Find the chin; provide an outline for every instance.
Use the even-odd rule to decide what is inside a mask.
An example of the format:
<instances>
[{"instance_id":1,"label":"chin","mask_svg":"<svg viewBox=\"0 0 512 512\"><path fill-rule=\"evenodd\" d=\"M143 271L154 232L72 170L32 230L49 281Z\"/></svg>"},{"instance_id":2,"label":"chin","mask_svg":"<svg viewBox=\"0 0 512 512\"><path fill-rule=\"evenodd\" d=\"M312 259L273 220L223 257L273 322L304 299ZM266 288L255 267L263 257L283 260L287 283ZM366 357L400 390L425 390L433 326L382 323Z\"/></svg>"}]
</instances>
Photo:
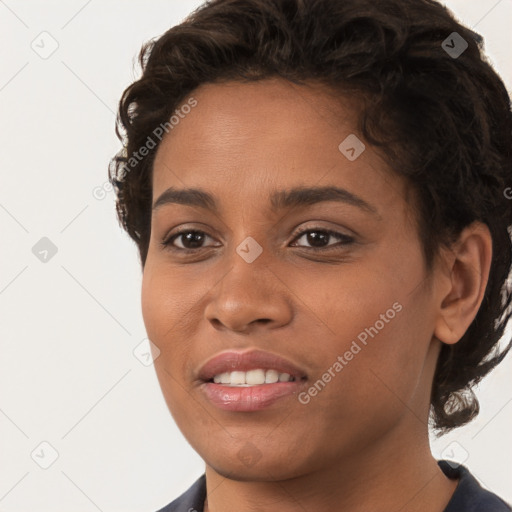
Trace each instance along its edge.
<instances>
[{"instance_id":1,"label":"chin","mask_svg":"<svg viewBox=\"0 0 512 512\"><path fill-rule=\"evenodd\" d=\"M257 459L253 460L241 449L242 455L236 452L229 451L225 451L207 456L201 456L207 465L211 468L218 474L226 478L238 481L279 481L298 477L307 471L302 471L288 458L281 454L272 456L262 452Z\"/></svg>"}]
</instances>

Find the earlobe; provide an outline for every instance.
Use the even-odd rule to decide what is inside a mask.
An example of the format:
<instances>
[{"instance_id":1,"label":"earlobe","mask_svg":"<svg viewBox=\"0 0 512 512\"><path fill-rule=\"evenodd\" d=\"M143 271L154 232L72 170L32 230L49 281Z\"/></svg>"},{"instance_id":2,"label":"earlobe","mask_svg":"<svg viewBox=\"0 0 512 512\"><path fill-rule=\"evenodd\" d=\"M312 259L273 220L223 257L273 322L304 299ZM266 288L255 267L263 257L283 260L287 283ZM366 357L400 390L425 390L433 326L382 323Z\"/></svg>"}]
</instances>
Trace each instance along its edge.
<instances>
[{"instance_id":1,"label":"earlobe","mask_svg":"<svg viewBox=\"0 0 512 512\"><path fill-rule=\"evenodd\" d=\"M492 240L489 228L484 224L476 221L463 230L449 252L450 257L445 260L448 264L448 272L439 277L444 281L442 291L436 299L439 305L434 334L440 341L449 344L453 344L459 341L467 330L476 316L482 302L488 280L492 257Z\"/></svg>"}]
</instances>

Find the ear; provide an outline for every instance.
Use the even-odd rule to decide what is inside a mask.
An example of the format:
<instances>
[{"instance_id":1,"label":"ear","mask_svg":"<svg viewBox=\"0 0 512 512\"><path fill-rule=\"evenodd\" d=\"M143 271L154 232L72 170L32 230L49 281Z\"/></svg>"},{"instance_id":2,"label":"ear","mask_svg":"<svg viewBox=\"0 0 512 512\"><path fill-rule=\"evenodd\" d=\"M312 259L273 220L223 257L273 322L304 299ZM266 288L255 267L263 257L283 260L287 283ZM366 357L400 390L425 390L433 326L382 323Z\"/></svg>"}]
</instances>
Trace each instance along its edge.
<instances>
[{"instance_id":1,"label":"ear","mask_svg":"<svg viewBox=\"0 0 512 512\"><path fill-rule=\"evenodd\" d=\"M488 280L492 258L492 239L489 229L485 224L476 221L464 229L450 249L444 252L442 264L444 270L437 275L438 282L436 299L438 307L434 333L435 337L444 343L453 344L460 340L476 316L482 302Z\"/></svg>"}]
</instances>

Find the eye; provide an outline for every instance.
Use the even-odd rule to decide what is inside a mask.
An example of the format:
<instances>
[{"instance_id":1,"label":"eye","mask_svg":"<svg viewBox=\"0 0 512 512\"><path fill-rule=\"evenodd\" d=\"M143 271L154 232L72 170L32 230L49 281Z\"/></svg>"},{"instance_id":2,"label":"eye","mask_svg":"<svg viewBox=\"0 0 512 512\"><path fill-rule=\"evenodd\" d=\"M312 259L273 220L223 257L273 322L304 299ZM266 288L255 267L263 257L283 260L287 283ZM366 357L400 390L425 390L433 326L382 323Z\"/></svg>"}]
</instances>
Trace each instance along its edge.
<instances>
[{"instance_id":1,"label":"eye","mask_svg":"<svg viewBox=\"0 0 512 512\"><path fill-rule=\"evenodd\" d=\"M294 239L295 240L299 240L304 237L308 243L312 245L311 250L322 250L325 248L332 248L333 245L339 247L353 243L355 239L348 235L331 230L319 228L309 228L298 233ZM341 242L338 244L326 244L332 238L338 239ZM301 247L308 247L306 246L298 246Z\"/></svg>"},{"instance_id":2,"label":"eye","mask_svg":"<svg viewBox=\"0 0 512 512\"><path fill-rule=\"evenodd\" d=\"M314 251L338 247L351 244L356 240L353 237L331 230L319 228L311 228L303 230L296 234L294 241L299 240L304 237L307 242L311 245L310 249ZM184 229L169 236L160 243L167 250L182 252L194 252L205 247L203 244L206 238L212 238L204 232L199 230ZM326 243L333 238L339 240L339 244L332 244ZM179 245L174 243L179 240ZM308 247L299 245L299 247Z\"/></svg>"},{"instance_id":3,"label":"eye","mask_svg":"<svg viewBox=\"0 0 512 512\"><path fill-rule=\"evenodd\" d=\"M164 239L161 243L167 250L188 251L194 251L203 247L202 244L206 238L212 238L202 231L196 230L184 229ZM174 240L180 240L181 247L174 244Z\"/></svg>"}]
</instances>

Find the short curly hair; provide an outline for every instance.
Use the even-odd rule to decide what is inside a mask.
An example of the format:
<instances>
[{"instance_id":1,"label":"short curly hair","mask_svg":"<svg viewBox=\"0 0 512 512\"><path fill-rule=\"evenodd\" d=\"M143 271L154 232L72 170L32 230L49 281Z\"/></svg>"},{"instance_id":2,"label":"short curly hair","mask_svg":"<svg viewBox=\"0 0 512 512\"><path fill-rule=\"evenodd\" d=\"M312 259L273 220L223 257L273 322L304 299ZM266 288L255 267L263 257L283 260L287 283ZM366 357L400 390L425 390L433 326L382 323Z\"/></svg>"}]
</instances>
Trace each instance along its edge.
<instances>
[{"instance_id":1,"label":"short curly hair","mask_svg":"<svg viewBox=\"0 0 512 512\"><path fill-rule=\"evenodd\" d=\"M367 142L383 154L392 171L404 177L417 196L414 207L427 269L431 270L441 244L448 248L464 228L476 220L488 225L492 237L493 253L489 278L479 313L457 344L442 344L432 385L430 419L438 435L471 421L479 412L479 403L471 388L503 359L512 346L510 340L499 350L510 317L512 292L509 281L512 255L511 227L512 223L512 118L510 98L502 81L484 56L482 37L456 21L452 13L434 0L214 0L205 2L181 23L143 46L139 56L143 76L125 89L120 101L116 129L124 148L110 161L109 179L117 194L116 209L119 222L138 246L141 264L145 266L151 230L152 168L160 137L154 141L155 127L166 126L179 105L202 83L247 82L279 77L297 84L320 83L341 95L362 99L358 127Z\"/></svg>"}]
</instances>

